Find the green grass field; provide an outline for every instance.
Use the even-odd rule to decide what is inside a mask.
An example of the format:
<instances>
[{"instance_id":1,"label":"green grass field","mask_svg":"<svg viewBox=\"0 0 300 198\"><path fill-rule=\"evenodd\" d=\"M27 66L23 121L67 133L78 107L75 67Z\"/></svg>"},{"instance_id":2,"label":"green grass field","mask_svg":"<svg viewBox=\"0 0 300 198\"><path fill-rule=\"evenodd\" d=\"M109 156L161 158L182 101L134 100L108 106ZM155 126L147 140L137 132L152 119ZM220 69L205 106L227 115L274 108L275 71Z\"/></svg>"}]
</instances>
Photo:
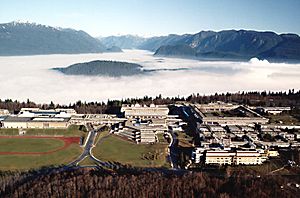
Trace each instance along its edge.
<instances>
[{"instance_id":1,"label":"green grass field","mask_svg":"<svg viewBox=\"0 0 300 198\"><path fill-rule=\"evenodd\" d=\"M127 164L138 167L159 167L166 166L167 144L152 144L154 145L146 144L136 144L125 140L115 135L112 135L100 141L92 151L95 157L101 160L105 161L118 162L123 164Z\"/></svg>"},{"instance_id":2,"label":"green grass field","mask_svg":"<svg viewBox=\"0 0 300 198\"><path fill-rule=\"evenodd\" d=\"M80 129L80 126L72 125L65 129L24 129L26 132L25 136L26 135L47 135L52 136L56 135L63 136L77 136L77 137L81 136L85 136L88 134ZM0 135L19 135L19 130L17 129L7 129L1 128L0 131Z\"/></svg>"},{"instance_id":3,"label":"green grass field","mask_svg":"<svg viewBox=\"0 0 300 198\"><path fill-rule=\"evenodd\" d=\"M156 137L158 138L158 142L160 143L163 143L168 144L167 140L164 138L164 134L162 133L158 133L160 134L156 134Z\"/></svg>"},{"instance_id":4,"label":"green grass field","mask_svg":"<svg viewBox=\"0 0 300 198\"><path fill-rule=\"evenodd\" d=\"M101 139L104 137L109 135L109 131L107 130L104 131L99 133L97 133L94 143L96 145L100 140Z\"/></svg>"},{"instance_id":5,"label":"green grass field","mask_svg":"<svg viewBox=\"0 0 300 198\"><path fill-rule=\"evenodd\" d=\"M299 120L296 118L290 115L284 115L278 114L280 115L269 115L265 117L269 118L269 122L273 124L279 123L291 125L293 124L295 125L300 124Z\"/></svg>"},{"instance_id":6,"label":"green grass field","mask_svg":"<svg viewBox=\"0 0 300 198\"><path fill-rule=\"evenodd\" d=\"M0 155L0 170L21 170L36 169L40 168L44 166L55 166L69 163L73 160L74 160L81 154L82 150L77 144L71 144L70 146L63 150L58 151L54 153L42 155Z\"/></svg>"},{"instance_id":7,"label":"green grass field","mask_svg":"<svg viewBox=\"0 0 300 198\"><path fill-rule=\"evenodd\" d=\"M17 129L10 129L0 128L0 135L13 135L11 136L19 135L19 130Z\"/></svg>"},{"instance_id":8,"label":"green grass field","mask_svg":"<svg viewBox=\"0 0 300 198\"><path fill-rule=\"evenodd\" d=\"M193 145L194 144L190 143L191 142L193 138L186 134L187 133L181 132L177 132L176 135L177 133L177 138L179 141L179 146L184 147L193 147Z\"/></svg>"},{"instance_id":9,"label":"green grass field","mask_svg":"<svg viewBox=\"0 0 300 198\"><path fill-rule=\"evenodd\" d=\"M81 166L92 166L97 165L96 162L89 157L87 157L78 164Z\"/></svg>"},{"instance_id":10,"label":"green grass field","mask_svg":"<svg viewBox=\"0 0 300 198\"><path fill-rule=\"evenodd\" d=\"M22 138L0 138L0 152L45 152L54 150L64 146L64 142L62 140L56 139L40 139L42 138L36 139L32 138L28 139Z\"/></svg>"},{"instance_id":11,"label":"green grass field","mask_svg":"<svg viewBox=\"0 0 300 198\"><path fill-rule=\"evenodd\" d=\"M238 171L239 172L243 172L247 173L250 171L257 174L262 175L266 175L271 173L271 172L280 168L283 167L284 164L281 159L277 158L278 159L272 159L265 162L261 165L251 166L238 166L226 167L231 171L229 172L234 172ZM288 171L285 169L280 173L286 173L287 175Z\"/></svg>"}]
</instances>

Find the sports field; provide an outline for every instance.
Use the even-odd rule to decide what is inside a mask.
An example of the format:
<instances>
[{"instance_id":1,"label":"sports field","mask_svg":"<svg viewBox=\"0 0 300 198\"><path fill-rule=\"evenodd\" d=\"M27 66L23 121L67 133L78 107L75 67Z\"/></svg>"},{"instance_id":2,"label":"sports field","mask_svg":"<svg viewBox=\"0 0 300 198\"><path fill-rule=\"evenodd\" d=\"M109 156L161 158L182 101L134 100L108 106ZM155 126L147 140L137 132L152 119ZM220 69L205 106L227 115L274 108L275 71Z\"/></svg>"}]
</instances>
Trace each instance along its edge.
<instances>
[{"instance_id":1,"label":"sports field","mask_svg":"<svg viewBox=\"0 0 300 198\"><path fill-rule=\"evenodd\" d=\"M166 165L167 148L167 144L152 144L154 145L146 144L136 144L123 139L115 135L111 135L107 137L100 140L96 146L92 151L95 157L101 160L105 161L118 162L123 164L127 164L138 167L161 167Z\"/></svg>"},{"instance_id":2,"label":"sports field","mask_svg":"<svg viewBox=\"0 0 300 198\"><path fill-rule=\"evenodd\" d=\"M0 136L0 154L6 152L10 153L10 152L14 153L15 152L22 152L26 153L26 152L30 153L35 152L48 152L59 148L64 146L64 141L59 139L39 138L1 138Z\"/></svg>"},{"instance_id":3,"label":"sports field","mask_svg":"<svg viewBox=\"0 0 300 198\"><path fill-rule=\"evenodd\" d=\"M39 168L43 166L53 166L65 164L69 163L80 155L82 151L82 148L80 148L78 143L80 138L78 137L64 137L42 136L43 137L35 136L0 136L0 170L23 170Z\"/></svg>"}]
</instances>

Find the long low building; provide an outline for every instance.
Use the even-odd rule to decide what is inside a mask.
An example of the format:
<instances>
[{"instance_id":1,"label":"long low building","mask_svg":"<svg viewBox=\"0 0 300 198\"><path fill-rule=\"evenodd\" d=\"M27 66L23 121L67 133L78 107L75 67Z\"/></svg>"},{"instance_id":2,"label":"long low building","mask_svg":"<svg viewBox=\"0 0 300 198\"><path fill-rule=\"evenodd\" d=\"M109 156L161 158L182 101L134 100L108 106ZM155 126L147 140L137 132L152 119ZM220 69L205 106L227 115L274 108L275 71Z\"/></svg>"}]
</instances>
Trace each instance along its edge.
<instances>
[{"instance_id":1,"label":"long low building","mask_svg":"<svg viewBox=\"0 0 300 198\"><path fill-rule=\"evenodd\" d=\"M280 114L284 111L291 111L291 108L289 107L257 107L258 110L263 112L266 113L275 115Z\"/></svg>"},{"instance_id":2,"label":"long low building","mask_svg":"<svg viewBox=\"0 0 300 198\"><path fill-rule=\"evenodd\" d=\"M70 124L69 120L71 119L71 116L76 114L76 111L73 109L55 109L45 110L37 108L22 108L19 113L20 114L14 115L9 115L4 118L1 122L1 127L6 128L61 128L67 128Z\"/></svg>"},{"instance_id":3,"label":"long low building","mask_svg":"<svg viewBox=\"0 0 300 198\"><path fill-rule=\"evenodd\" d=\"M75 114L77 115L72 115L71 118L70 123L73 124L80 125L84 125L88 123L97 124L107 124L111 125L120 123L120 124L125 122L128 119L123 118L119 118L115 115L109 114Z\"/></svg>"},{"instance_id":4,"label":"long low building","mask_svg":"<svg viewBox=\"0 0 300 198\"><path fill-rule=\"evenodd\" d=\"M266 159L266 157L265 157L258 152L256 151L238 151L236 152L235 161L236 159L235 164L238 165L242 164L243 165L259 165L263 163Z\"/></svg>"},{"instance_id":5,"label":"long low building","mask_svg":"<svg viewBox=\"0 0 300 198\"><path fill-rule=\"evenodd\" d=\"M222 126L231 125L240 125L245 126L257 124L265 124L270 120L262 116L250 109L244 106L231 105L230 104L228 108L225 104L224 105L223 109L219 104L217 108L210 108L200 104L195 104L197 105L191 105L192 107L199 116L202 121L203 124L209 124L207 125L217 124Z\"/></svg>"},{"instance_id":6,"label":"long low building","mask_svg":"<svg viewBox=\"0 0 300 198\"><path fill-rule=\"evenodd\" d=\"M224 165L228 164L229 165L233 164L233 159L235 155L235 153L233 153L225 151L207 151L205 155L205 164L213 164Z\"/></svg>"},{"instance_id":7,"label":"long low building","mask_svg":"<svg viewBox=\"0 0 300 198\"><path fill-rule=\"evenodd\" d=\"M11 116L7 116L2 122L2 127L5 128L66 128L69 126L69 122L70 118L66 118L46 117L23 117Z\"/></svg>"},{"instance_id":8,"label":"long low building","mask_svg":"<svg viewBox=\"0 0 300 198\"><path fill-rule=\"evenodd\" d=\"M234 109L238 107L239 107L239 105L235 105L235 104L220 102L221 101L214 103L202 104L198 104L197 107L203 112L209 112L222 111L226 111Z\"/></svg>"},{"instance_id":9,"label":"long low building","mask_svg":"<svg viewBox=\"0 0 300 198\"><path fill-rule=\"evenodd\" d=\"M134 105L123 105L121 109L121 112L124 112L126 118L139 118L143 119L148 118L166 118L169 112L169 110L167 106L163 105L156 105L152 104L149 106L148 106L136 104Z\"/></svg>"},{"instance_id":10,"label":"long low building","mask_svg":"<svg viewBox=\"0 0 300 198\"><path fill-rule=\"evenodd\" d=\"M266 156L262 154L257 151L247 151L239 150L235 152L233 151L225 151L221 150L223 151L206 151L205 156L205 164L227 165L259 165L263 163L267 158Z\"/></svg>"}]
</instances>

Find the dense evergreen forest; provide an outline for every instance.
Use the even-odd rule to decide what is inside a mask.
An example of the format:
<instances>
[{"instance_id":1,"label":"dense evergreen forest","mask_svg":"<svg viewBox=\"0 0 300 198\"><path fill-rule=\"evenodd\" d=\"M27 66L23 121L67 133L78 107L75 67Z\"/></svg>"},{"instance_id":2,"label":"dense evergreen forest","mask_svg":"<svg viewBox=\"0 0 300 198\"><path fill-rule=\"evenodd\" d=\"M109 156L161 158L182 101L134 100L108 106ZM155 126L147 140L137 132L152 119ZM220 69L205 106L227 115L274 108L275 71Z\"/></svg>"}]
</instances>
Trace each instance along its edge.
<instances>
[{"instance_id":1,"label":"dense evergreen forest","mask_svg":"<svg viewBox=\"0 0 300 198\"><path fill-rule=\"evenodd\" d=\"M11 197L15 198L24 197L109 197L171 197L234 197L296 197L300 193L298 189L292 185L299 181L299 176L291 178L277 175L260 177L242 172L229 176L214 176L203 173L196 172L178 173L149 172L143 171L128 171L111 172L86 168L74 169L61 172L57 170L41 173L2 173L0 176L0 197Z\"/></svg>"},{"instance_id":2,"label":"dense evergreen forest","mask_svg":"<svg viewBox=\"0 0 300 198\"><path fill-rule=\"evenodd\" d=\"M300 105L300 91L290 90L286 92L249 92L227 93L217 93L213 95L209 95L193 94L185 98L180 96L174 97L163 97L160 95L156 97L150 97L146 96L143 98L136 98L117 100L109 100L106 102L88 102L90 103L79 101L73 104L65 105L55 104L52 102L49 104L37 104L29 100L25 101L27 102L14 101L10 99L0 100L0 109L7 109L12 112L16 112L25 107L39 107L43 109L60 108L73 108L79 113L119 113L120 108L122 104L136 104L134 103L146 104L148 105L152 103L160 105L165 104L172 104L177 102L206 103L219 101L235 103L247 105L260 106L289 106L294 108L299 109Z\"/></svg>"}]
</instances>

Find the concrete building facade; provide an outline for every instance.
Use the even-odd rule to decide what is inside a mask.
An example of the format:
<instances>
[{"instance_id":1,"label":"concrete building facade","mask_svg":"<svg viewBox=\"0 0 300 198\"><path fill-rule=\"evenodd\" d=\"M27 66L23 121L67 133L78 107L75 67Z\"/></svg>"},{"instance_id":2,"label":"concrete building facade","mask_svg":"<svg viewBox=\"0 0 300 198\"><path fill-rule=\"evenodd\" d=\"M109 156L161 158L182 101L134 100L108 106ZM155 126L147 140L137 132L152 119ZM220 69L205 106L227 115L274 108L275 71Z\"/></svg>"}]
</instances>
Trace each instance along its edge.
<instances>
[{"instance_id":1,"label":"concrete building facade","mask_svg":"<svg viewBox=\"0 0 300 198\"><path fill-rule=\"evenodd\" d=\"M169 112L169 110L167 106L163 105L156 105L152 104L149 106L148 106L136 104L134 105L123 105L121 109L121 112L124 112L125 117L128 118L139 118L143 119L152 118L158 118L162 119L166 118Z\"/></svg>"},{"instance_id":2,"label":"concrete building facade","mask_svg":"<svg viewBox=\"0 0 300 198\"><path fill-rule=\"evenodd\" d=\"M267 124L269 120L250 109L244 106L228 104L226 103L220 103L214 104L216 103L213 103L209 104L200 104L192 105L192 107L199 116L202 121L202 124L213 125L220 125L222 126L235 125L250 126L256 124ZM224 115L215 115L214 112L227 112L234 110L238 112L242 115L236 116L238 115L230 115L230 113L228 113Z\"/></svg>"},{"instance_id":3,"label":"concrete building facade","mask_svg":"<svg viewBox=\"0 0 300 198\"><path fill-rule=\"evenodd\" d=\"M227 151L223 150L217 151L208 150L205 154L205 164L226 165L259 165L263 163L267 158L266 156L262 154L255 150L253 151L246 151L242 150L232 151Z\"/></svg>"},{"instance_id":4,"label":"concrete building facade","mask_svg":"<svg viewBox=\"0 0 300 198\"><path fill-rule=\"evenodd\" d=\"M70 124L69 120L73 114L74 116L75 110L71 109L58 109L46 110L42 110L38 108L22 108L18 115L10 115L6 117L1 121L3 129L4 128L67 128Z\"/></svg>"}]
</instances>

